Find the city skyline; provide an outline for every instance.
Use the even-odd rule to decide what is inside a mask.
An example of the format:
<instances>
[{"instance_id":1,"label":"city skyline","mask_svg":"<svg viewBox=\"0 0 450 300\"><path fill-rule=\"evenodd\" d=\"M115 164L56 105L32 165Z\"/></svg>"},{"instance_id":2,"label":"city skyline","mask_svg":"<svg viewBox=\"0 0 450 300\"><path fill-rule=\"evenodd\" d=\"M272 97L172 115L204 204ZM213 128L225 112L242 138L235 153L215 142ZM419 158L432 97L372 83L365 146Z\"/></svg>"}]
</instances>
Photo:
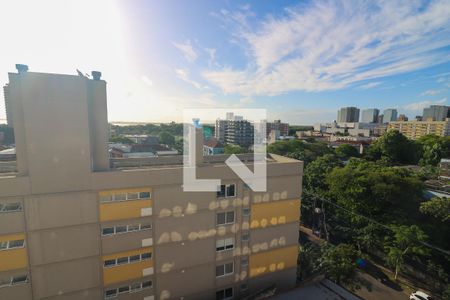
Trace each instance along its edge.
<instances>
[{"instance_id":1,"label":"city skyline","mask_svg":"<svg viewBox=\"0 0 450 300\"><path fill-rule=\"evenodd\" d=\"M38 4L24 1L1 3L0 23L5 28L14 23L17 30L4 32L4 40L8 41L0 61L0 84L6 84L6 72L15 72L14 65L18 63L28 64L32 72L52 72L76 74L76 68L87 74L94 70L101 71L107 83L109 122L181 122L183 108L259 108L269 109L268 120L277 119L296 125L330 122L336 118L336 112L340 107L355 106L362 110L375 107L381 110L394 108L412 119L430 105L449 105L450 77L449 67L450 23L448 16L450 9L444 1L419 2L405 5L395 1L387 3L284 1L271 2L259 1L232 2L220 1L198 1L193 10L190 3L168 1L161 3L111 1L90 3L81 1L64 3L45 1ZM4 104L0 101L0 119L5 119ZM17 18L28 19L27 25L17 22Z\"/></svg>"}]
</instances>

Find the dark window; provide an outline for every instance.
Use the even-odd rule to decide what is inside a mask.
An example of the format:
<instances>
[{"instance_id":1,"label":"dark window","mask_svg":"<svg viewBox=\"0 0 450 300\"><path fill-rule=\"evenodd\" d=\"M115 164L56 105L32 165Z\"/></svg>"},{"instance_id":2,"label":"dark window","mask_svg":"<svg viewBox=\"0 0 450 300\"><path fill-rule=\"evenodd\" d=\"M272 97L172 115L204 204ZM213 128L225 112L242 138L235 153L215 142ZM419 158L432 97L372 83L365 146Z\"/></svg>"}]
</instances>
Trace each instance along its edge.
<instances>
[{"instance_id":1,"label":"dark window","mask_svg":"<svg viewBox=\"0 0 450 300\"><path fill-rule=\"evenodd\" d=\"M129 258L127 257L121 257L117 259L117 263L118 265L123 264L127 264L129 262Z\"/></svg>"},{"instance_id":2,"label":"dark window","mask_svg":"<svg viewBox=\"0 0 450 300\"><path fill-rule=\"evenodd\" d=\"M114 259L110 259L112 260L105 260L104 262L104 266L107 267L114 266L116 264L116 260Z\"/></svg>"},{"instance_id":3,"label":"dark window","mask_svg":"<svg viewBox=\"0 0 450 300\"><path fill-rule=\"evenodd\" d=\"M225 193L226 187L225 185L221 185L220 187L220 191L217 191L217 197L225 197Z\"/></svg>"},{"instance_id":4,"label":"dark window","mask_svg":"<svg viewBox=\"0 0 450 300\"><path fill-rule=\"evenodd\" d=\"M111 196L109 195L107 196L100 196L100 202L107 202L111 201Z\"/></svg>"},{"instance_id":5,"label":"dark window","mask_svg":"<svg viewBox=\"0 0 450 300\"><path fill-rule=\"evenodd\" d=\"M243 216L249 216L251 211L250 208L243 208Z\"/></svg>"},{"instance_id":6,"label":"dark window","mask_svg":"<svg viewBox=\"0 0 450 300\"><path fill-rule=\"evenodd\" d=\"M116 231L115 229L116 234L123 233L127 232L127 226L125 225L119 225L121 226L116 226Z\"/></svg>"},{"instance_id":7,"label":"dark window","mask_svg":"<svg viewBox=\"0 0 450 300\"><path fill-rule=\"evenodd\" d=\"M114 227L106 227L102 229L102 235L110 235L114 234Z\"/></svg>"},{"instance_id":8,"label":"dark window","mask_svg":"<svg viewBox=\"0 0 450 300\"><path fill-rule=\"evenodd\" d=\"M248 290L248 285L246 284L241 284L240 288L243 292L244 291Z\"/></svg>"},{"instance_id":9,"label":"dark window","mask_svg":"<svg viewBox=\"0 0 450 300\"><path fill-rule=\"evenodd\" d=\"M226 188L226 196L229 197L234 197L235 195L235 185L233 184L229 185Z\"/></svg>"},{"instance_id":10,"label":"dark window","mask_svg":"<svg viewBox=\"0 0 450 300\"><path fill-rule=\"evenodd\" d=\"M117 296L117 289L109 289L111 290L106 290L105 293L105 298L112 298Z\"/></svg>"},{"instance_id":11,"label":"dark window","mask_svg":"<svg viewBox=\"0 0 450 300\"><path fill-rule=\"evenodd\" d=\"M113 196L113 200L116 201L122 201L126 200L126 194L116 194L114 195Z\"/></svg>"},{"instance_id":12,"label":"dark window","mask_svg":"<svg viewBox=\"0 0 450 300\"><path fill-rule=\"evenodd\" d=\"M150 192L140 192L139 194L139 198L142 199L147 199L151 197L150 194Z\"/></svg>"},{"instance_id":13,"label":"dark window","mask_svg":"<svg viewBox=\"0 0 450 300\"><path fill-rule=\"evenodd\" d=\"M11 283L13 285L27 282L28 278L27 279L27 275L23 275L21 276L16 276L12 278Z\"/></svg>"},{"instance_id":14,"label":"dark window","mask_svg":"<svg viewBox=\"0 0 450 300\"><path fill-rule=\"evenodd\" d=\"M220 300L231 299L233 296L233 289L231 288L226 288L228 289L221 290L216 292L216 300Z\"/></svg>"},{"instance_id":15,"label":"dark window","mask_svg":"<svg viewBox=\"0 0 450 300\"><path fill-rule=\"evenodd\" d=\"M217 225L221 225L226 223L226 214L224 213L218 213L217 216Z\"/></svg>"},{"instance_id":16,"label":"dark window","mask_svg":"<svg viewBox=\"0 0 450 300\"><path fill-rule=\"evenodd\" d=\"M226 264L225 265L225 274L229 274L233 273L234 265L233 263L228 263Z\"/></svg>"},{"instance_id":17,"label":"dark window","mask_svg":"<svg viewBox=\"0 0 450 300\"><path fill-rule=\"evenodd\" d=\"M126 293L130 291L130 287L128 286L122 286L124 287L120 287L118 288L118 292L119 294L123 293Z\"/></svg>"},{"instance_id":18,"label":"dark window","mask_svg":"<svg viewBox=\"0 0 450 300\"><path fill-rule=\"evenodd\" d=\"M135 231L139 231L140 227L139 224L131 224L133 225L128 225L128 231L131 232Z\"/></svg>"},{"instance_id":19,"label":"dark window","mask_svg":"<svg viewBox=\"0 0 450 300\"><path fill-rule=\"evenodd\" d=\"M141 258L142 260L151 259L151 254L152 256L151 252L147 253L143 253L141 254Z\"/></svg>"},{"instance_id":20,"label":"dark window","mask_svg":"<svg viewBox=\"0 0 450 300\"><path fill-rule=\"evenodd\" d=\"M226 215L226 222L227 224L234 223L234 211L230 211L232 212L227 212Z\"/></svg>"},{"instance_id":21,"label":"dark window","mask_svg":"<svg viewBox=\"0 0 450 300\"><path fill-rule=\"evenodd\" d=\"M127 196L127 200L134 200L139 198L139 193L128 193Z\"/></svg>"},{"instance_id":22,"label":"dark window","mask_svg":"<svg viewBox=\"0 0 450 300\"><path fill-rule=\"evenodd\" d=\"M134 283L132 284L131 285L131 291L141 290L139 289L141 289L141 283Z\"/></svg>"},{"instance_id":23,"label":"dark window","mask_svg":"<svg viewBox=\"0 0 450 300\"><path fill-rule=\"evenodd\" d=\"M141 224L141 230L151 229L152 227L151 223L145 223Z\"/></svg>"},{"instance_id":24,"label":"dark window","mask_svg":"<svg viewBox=\"0 0 450 300\"><path fill-rule=\"evenodd\" d=\"M4 241L0 242L0 250L3 250L8 248L8 241Z\"/></svg>"},{"instance_id":25,"label":"dark window","mask_svg":"<svg viewBox=\"0 0 450 300\"><path fill-rule=\"evenodd\" d=\"M8 203L4 205L3 211L7 212L20 211L22 210L22 206L21 203Z\"/></svg>"},{"instance_id":26,"label":"dark window","mask_svg":"<svg viewBox=\"0 0 450 300\"><path fill-rule=\"evenodd\" d=\"M142 288L151 288L152 286L152 281L146 281L142 283Z\"/></svg>"},{"instance_id":27,"label":"dark window","mask_svg":"<svg viewBox=\"0 0 450 300\"><path fill-rule=\"evenodd\" d=\"M14 248L22 248L24 245L24 241L23 239L21 240L17 240L9 241L9 249Z\"/></svg>"},{"instance_id":28,"label":"dark window","mask_svg":"<svg viewBox=\"0 0 450 300\"><path fill-rule=\"evenodd\" d=\"M249 232L244 232L242 235L242 241L249 241L250 236Z\"/></svg>"},{"instance_id":29,"label":"dark window","mask_svg":"<svg viewBox=\"0 0 450 300\"><path fill-rule=\"evenodd\" d=\"M139 254L137 255L130 256L130 262L133 262L140 261L140 256Z\"/></svg>"},{"instance_id":30,"label":"dark window","mask_svg":"<svg viewBox=\"0 0 450 300\"><path fill-rule=\"evenodd\" d=\"M248 259L247 257L243 257L242 259L241 257L241 267L247 267L248 265Z\"/></svg>"}]
</instances>

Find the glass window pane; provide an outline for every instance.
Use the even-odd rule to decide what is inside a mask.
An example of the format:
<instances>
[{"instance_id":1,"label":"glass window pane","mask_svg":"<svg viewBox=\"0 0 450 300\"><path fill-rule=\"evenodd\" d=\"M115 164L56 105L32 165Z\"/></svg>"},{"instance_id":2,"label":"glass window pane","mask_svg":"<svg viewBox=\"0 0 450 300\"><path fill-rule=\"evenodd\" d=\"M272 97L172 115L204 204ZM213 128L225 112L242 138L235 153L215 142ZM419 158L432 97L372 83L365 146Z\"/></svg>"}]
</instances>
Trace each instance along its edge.
<instances>
[{"instance_id":1,"label":"glass window pane","mask_svg":"<svg viewBox=\"0 0 450 300\"><path fill-rule=\"evenodd\" d=\"M141 283L132 283L131 286L131 290L134 291L141 289Z\"/></svg>"},{"instance_id":2,"label":"glass window pane","mask_svg":"<svg viewBox=\"0 0 450 300\"><path fill-rule=\"evenodd\" d=\"M234 212L227 212L226 215L226 223L234 223Z\"/></svg>"},{"instance_id":3,"label":"glass window pane","mask_svg":"<svg viewBox=\"0 0 450 300\"><path fill-rule=\"evenodd\" d=\"M129 258L127 257L121 257L117 259L117 264L125 264L129 262Z\"/></svg>"},{"instance_id":4,"label":"glass window pane","mask_svg":"<svg viewBox=\"0 0 450 300\"><path fill-rule=\"evenodd\" d=\"M216 266L216 277L221 276L225 275L224 274L224 265L219 265L221 266Z\"/></svg>"},{"instance_id":5,"label":"glass window pane","mask_svg":"<svg viewBox=\"0 0 450 300\"><path fill-rule=\"evenodd\" d=\"M119 293L126 293L130 291L130 287L128 286L122 286L124 287L119 287L118 290Z\"/></svg>"},{"instance_id":6,"label":"glass window pane","mask_svg":"<svg viewBox=\"0 0 450 300\"><path fill-rule=\"evenodd\" d=\"M127 226L125 225L119 225L121 226L116 226L116 230L114 231L118 234L119 233L123 233L127 232Z\"/></svg>"},{"instance_id":7,"label":"glass window pane","mask_svg":"<svg viewBox=\"0 0 450 300\"><path fill-rule=\"evenodd\" d=\"M229 289L225 289L225 298L231 298L233 295L233 289L231 288L227 288Z\"/></svg>"},{"instance_id":8,"label":"glass window pane","mask_svg":"<svg viewBox=\"0 0 450 300\"><path fill-rule=\"evenodd\" d=\"M225 213L218 213L217 216L217 223L218 225L225 224Z\"/></svg>"},{"instance_id":9,"label":"glass window pane","mask_svg":"<svg viewBox=\"0 0 450 300\"><path fill-rule=\"evenodd\" d=\"M139 194L139 198L142 199L149 199L151 197L150 192L140 192Z\"/></svg>"},{"instance_id":10,"label":"glass window pane","mask_svg":"<svg viewBox=\"0 0 450 300\"><path fill-rule=\"evenodd\" d=\"M107 202L111 201L111 196L109 195L107 196L100 196L100 202Z\"/></svg>"},{"instance_id":11,"label":"glass window pane","mask_svg":"<svg viewBox=\"0 0 450 300\"><path fill-rule=\"evenodd\" d=\"M17 240L9 241L9 246L10 250L12 248L22 248L24 245L24 241L23 239L21 240Z\"/></svg>"},{"instance_id":12,"label":"glass window pane","mask_svg":"<svg viewBox=\"0 0 450 300\"><path fill-rule=\"evenodd\" d=\"M223 300L225 296L225 291L223 290L219 290L221 291L217 291L216 294L216 300Z\"/></svg>"},{"instance_id":13,"label":"glass window pane","mask_svg":"<svg viewBox=\"0 0 450 300\"><path fill-rule=\"evenodd\" d=\"M233 273L233 263L229 263L225 264L225 274L228 274Z\"/></svg>"},{"instance_id":14,"label":"glass window pane","mask_svg":"<svg viewBox=\"0 0 450 300\"><path fill-rule=\"evenodd\" d=\"M8 245L8 242L7 241L4 241L0 242L0 250L2 250L7 249Z\"/></svg>"},{"instance_id":15,"label":"glass window pane","mask_svg":"<svg viewBox=\"0 0 450 300\"><path fill-rule=\"evenodd\" d=\"M106 227L102 229L102 235L110 235L114 234L114 227Z\"/></svg>"},{"instance_id":16,"label":"glass window pane","mask_svg":"<svg viewBox=\"0 0 450 300\"><path fill-rule=\"evenodd\" d=\"M241 284L241 287L240 287L242 291L246 291L248 289L248 285L246 284Z\"/></svg>"},{"instance_id":17,"label":"glass window pane","mask_svg":"<svg viewBox=\"0 0 450 300\"><path fill-rule=\"evenodd\" d=\"M117 294L117 289L113 289L109 290L106 290L105 293L105 298L111 298L116 296Z\"/></svg>"},{"instance_id":18,"label":"glass window pane","mask_svg":"<svg viewBox=\"0 0 450 300\"><path fill-rule=\"evenodd\" d=\"M6 205L5 203L4 211L9 212L16 211L20 211L22 210L22 206L21 203L7 203Z\"/></svg>"},{"instance_id":19,"label":"glass window pane","mask_svg":"<svg viewBox=\"0 0 450 300\"><path fill-rule=\"evenodd\" d=\"M145 223L141 224L141 230L151 229L152 227L151 223Z\"/></svg>"},{"instance_id":20,"label":"glass window pane","mask_svg":"<svg viewBox=\"0 0 450 300\"><path fill-rule=\"evenodd\" d=\"M249 216L250 214L250 208L243 208L243 215L245 216Z\"/></svg>"},{"instance_id":21,"label":"glass window pane","mask_svg":"<svg viewBox=\"0 0 450 300\"><path fill-rule=\"evenodd\" d=\"M116 260L114 259L110 259L112 260L106 260L104 261L104 265L105 267L114 266L116 264Z\"/></svg>"},{"instance_id":22,"label":"glass window pane","mask_svg":"<svg viewBox=\"0 0 450 300\"><path fill-rule=\"evenodd\" d=\"M244 267L248 266L248 258L244 257L246 258L242 258L241 261L241 266Z\"/></svg>"},{"instance_id":23,"label":"glass window pane","mask_svg":"<svg viewBox=\"0 0 450 300\"><path fill-rule=\"evenodd\" d=\"M130 262L133 262L140 261L140 257L141 257L139 254L137 255L130 256Z\"/></svg>"},{"instance_id":24,"label":"glass window pane","mask_svg":"<svg viewBox=\"0 0 450 300\"><path fill-rule=\"evenodd\" d=\"M148 288L152 287L152 281L146 281L142 283L142 288Z\"/></svg>"},{"instance_id":25,"label":"glass window pane","mask_svg":"<svg viewBox=\"0 0 450 300\"><path fill-rule=\"evenodd\" d=\"M13 277L11 283L12 285L16 284L23 283L27 282L27 275L23 275L21 276L17 276Z\"/></svg>"},{"instance_id":26,"label":"glass window pane","mask_svg":"<svg viewBox=\"0 0 450 300\"><path fill-rule=\"evenodd\" d=\"M134 200L139 198L139 194L137 193L128 193L127 196L127 200Z\"/></svg>"},{"instance_id":27,"label":"glass window pane","mask_svg":"<svg viewBox=\"0 0 450 300\"><path fill-rule=\"evenodd\" d=\"M128 231L130 232L135 231L139 231L140 226L138 225L140 224L131 224L133 225L128 225Z\"/></svg>"},{"instance_id":28,"label":"glass window pane","mask_svg":"<svg viewBox=\"0 0 450 300\"><path fill-rule=\"evenodd\" d=\"M250 236L248 232L246 232L242 234L242 241L249 241L249 238Z\"/></svg>"},{"instance_id":29,"label":"glass window pane","mask_svg":"<svg viewBox=\"0 0 450 300\"><path fill-rule=\"evenodd\" d=\"M147 253L145 253L141 254L142 260L149 259L151 258L151 252Z\"/></svg>"},{"instance_id":30,"label":"glass window pane","mask_svg":"<svg viewBox=\"0 0 450 300\"><path fill-rule=\"evenodd\" d=\"M122 201L126 200L126 194L117 194L113 195L113 201Z\"/></svg>"},{"instance_id":31,"label":"glass window pane","mask_svg":"<svg viewBox=\"0 0 450 300\"><path fill-rule=\"evenodd\" d=\"M4 204L0 203L0 212L2 212L4 208Z\"/></svg>"},{"instance_id":32,"label":"glass window pane","mask_svg":"<svg viewBox=\"0 0 450 300\"><path fill-rule=\"evenodd\" d=\"M224 197L225 195L225 185L221 185L220 187L220 191L217 191L217 197Z\"/></svg>"},{"instance_id":33,"label":"glass window pane","mask_svg":"<svg viewBox=\"0 0 450 300\"><path fill-rule=\"evenodd\" d=\"M229 197L234 197L235 195L235 185L233 184L229 185L228 185L226 189L226 196Z\"/></svg>"}]
</instances>

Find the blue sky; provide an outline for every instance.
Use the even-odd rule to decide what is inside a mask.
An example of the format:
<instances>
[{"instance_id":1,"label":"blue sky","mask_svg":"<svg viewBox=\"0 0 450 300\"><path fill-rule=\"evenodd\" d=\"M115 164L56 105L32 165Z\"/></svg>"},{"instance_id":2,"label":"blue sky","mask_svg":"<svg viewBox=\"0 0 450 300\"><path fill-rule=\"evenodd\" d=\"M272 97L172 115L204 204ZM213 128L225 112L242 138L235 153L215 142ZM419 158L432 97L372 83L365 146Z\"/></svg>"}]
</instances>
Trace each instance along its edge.
<instances>
[{"instance_id":1,"label":"blue sky","mask_svg":"<svg viewBox=\"0 0 450 300\"><path fill-rule=\"evenodd\" d=\"M267 108L270 118L280 118L293 124L308 124L335 119L337 108L344 106L356 106L362 108L395 108L411 117L421 114L423 107L433 104L450 104L450 6L448 1L259 1L152 1L138 0L116 1L60 1L44 0L37 5L27 1L16 1L0 4L0 26L9 29L2 38L8 42L0 59L0 84L7 83L6 73L14 70L14 63L28 63L31 71L75 74L76 67L84 71L101 70L108 83L108 109L110 121L147 121L154 122L181 121L183 108ZM16 21L19 10L25 15L19 25L8 26Z\"/></svg>"}]
</instances>

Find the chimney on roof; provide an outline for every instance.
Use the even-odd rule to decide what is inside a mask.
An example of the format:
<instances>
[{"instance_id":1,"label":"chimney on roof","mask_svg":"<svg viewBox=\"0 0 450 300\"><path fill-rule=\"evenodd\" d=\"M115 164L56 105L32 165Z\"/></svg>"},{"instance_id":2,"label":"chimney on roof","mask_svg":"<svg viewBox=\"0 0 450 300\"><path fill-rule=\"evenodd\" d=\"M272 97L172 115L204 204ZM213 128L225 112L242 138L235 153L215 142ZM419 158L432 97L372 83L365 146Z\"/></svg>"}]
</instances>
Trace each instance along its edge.
<instances>
[{"instance_id":1,"label":"chimney on roof","mask_svg":"<svg viewBox=\"0 0 450 300\"><path fill-rule=\"evenodd\" d=\"M26 73L28 70L28 66L24 64L16 64L15 66L19 74Z\"/></svg>"},{"instance_id":2,"label":"chimney on roof","mask_svg":"<svg viewBox=\"0 0 450 300\"><path fill-rule=\"evenodd\" d=\"M102 73L99 71L92 71L91 74L93 78L93 80L98 80L96 81L100 80Z\"/></svg>"}]
</instances>

